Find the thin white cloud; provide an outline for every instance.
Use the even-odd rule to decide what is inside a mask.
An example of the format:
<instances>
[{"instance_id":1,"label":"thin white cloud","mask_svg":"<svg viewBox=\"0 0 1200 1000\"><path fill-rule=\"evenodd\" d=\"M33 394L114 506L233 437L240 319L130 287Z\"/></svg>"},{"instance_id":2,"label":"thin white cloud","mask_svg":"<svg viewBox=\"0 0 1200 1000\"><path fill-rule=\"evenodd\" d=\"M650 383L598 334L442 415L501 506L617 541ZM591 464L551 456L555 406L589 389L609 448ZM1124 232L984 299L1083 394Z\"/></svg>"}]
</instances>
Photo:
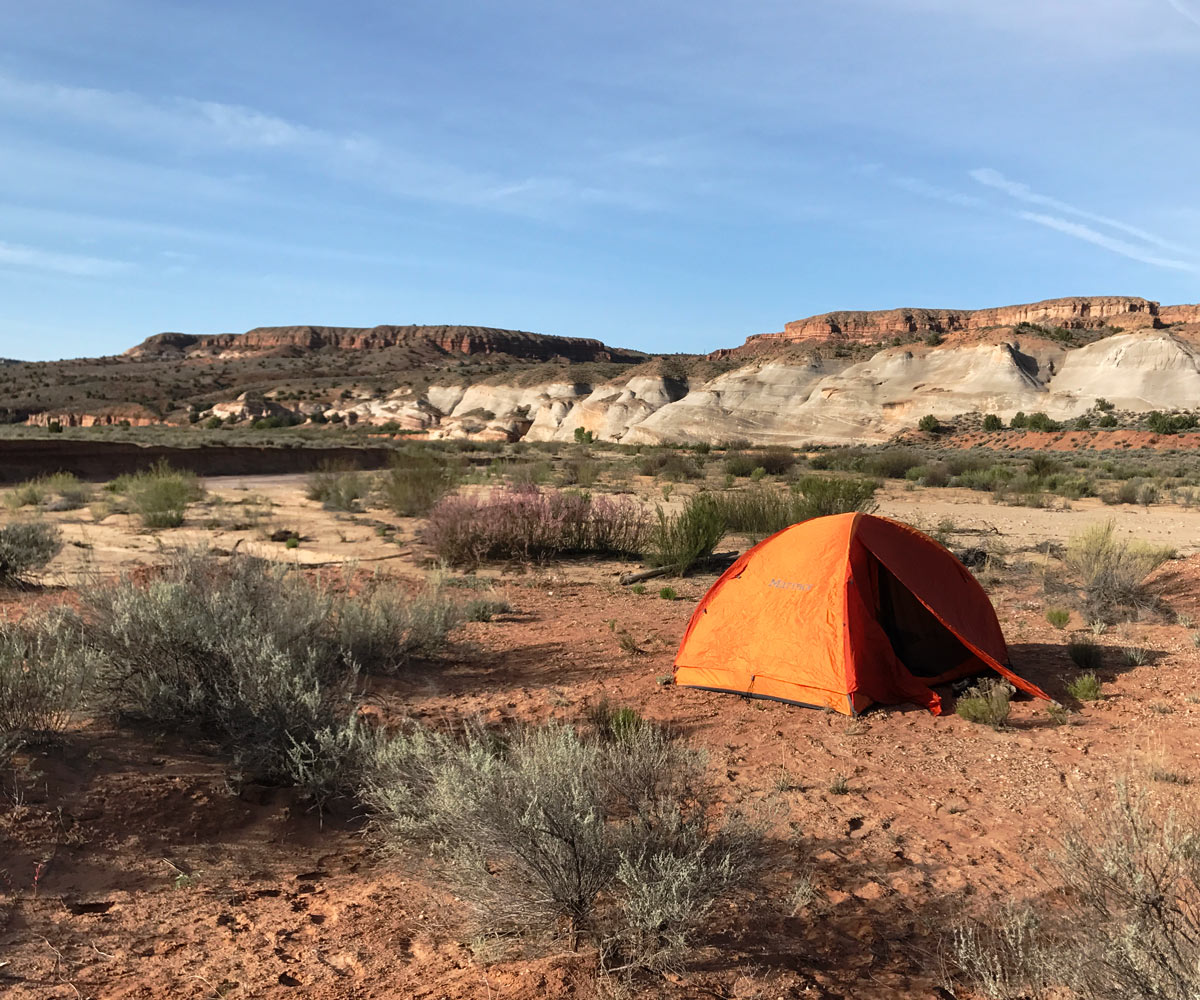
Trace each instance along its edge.
<instances>
[{"instance_id":1,"label":"thin white cloud","mask_svg":"<svg viewBox=\"0 0 1200 1000\"><path fill-rule=\"evenodd\" d=\"M47 115L69 118L82 123L139 135L152 140L168 139L181 144L223 147L272 149L304 147L329 149L344 153L364 150L370 144L360 136L341 135L292 122L270 113L238 105L176 97L157 101L129 92L66 86L26 80L0 74L0 105L20 114L36 116Z\"/></svg>"},{"instance_id":2,"label":"thin white cloud","mask_svg":"<svg viewBox=\"0 0 1200 1000\"><path fill-rule=\"evenodd\" d=\"M80 255L47 251L19 244L0 242L0 267L18 267L82 277L105 277L128 270L130 266L127 262Z\"/></svg>"},{"instance_id":3,"label":"thin white cloud","mask_svg":"<svg viewBox=\"0 0 1200 1000\"><path fill-rule=\"evenodd\" d=\"M1157 267L1200 274L1200 266L1181 260L1161 257L1147 249L1102 233L1082 224L1058 217L1021 210L1017 215L1022 219L1044 226L1126 257Z\"/></svg>"},{"instance_id":4,"label":"thin white cloud","mask_svg":"<svg viewBox=\"0 0 1200 1000\"><path fill-rule=\"evenodd\" d=\"M929 199L940 201L961 207L978 209L984 207L985 202L981 199L974 196L935 185L917 178L905 176L888 177L891 183L902 189Z\"/></svg>"},{"instance_id":5,"label":"thin white cloud","mask_svg":"<svg viewBox=\"0 0 1200 1000\"><path fill-rule=\"evenodd\" d=\"M532 217L559 218L565 207L604 204L645 211L656 209L655 202L630 192L563 176L501 177L379 143L370 137L320 129L246 106L178 97L158 100L129 92L64 86L20 79L0 73L0 109L21 117L54 117L140 139L159 147L201 151L218 156L230 152L283 153L321 172L401 197L421 199L468 207L479 207ZM131 168L152 172L169 168L131 163ZM225 187L237 184L227 177L216 183Z\"/></svg>"},{"instance_id":6,"label":"thin white cloud","mask_svg":"<svg viewBox=\"0 0 1200 1000\"><path fill-rule=\"evenodd\" d=\"M1051 209L1056 212L1074 216L1122 232L1143 242L1176 253L1190 254L1195 251L1171 242L1145 230L1116 219L1079 208L1055 198L1034 192L1028 185L1009 179L993 168L978 168L968 173L978 183L1004 193L1021 202Z\"/></svg>"},{"instance_id":7,"label":"thin white cloud","mask_svg":"<svg viewBox=\"0 0 1200 1000\"><path fill-rule=\"evenodd\" d=\"M1181 15L1200 27L1200 13L1190 7L1181 0L1167 0L1165 1Z\"/></svg>"}]
</instances>

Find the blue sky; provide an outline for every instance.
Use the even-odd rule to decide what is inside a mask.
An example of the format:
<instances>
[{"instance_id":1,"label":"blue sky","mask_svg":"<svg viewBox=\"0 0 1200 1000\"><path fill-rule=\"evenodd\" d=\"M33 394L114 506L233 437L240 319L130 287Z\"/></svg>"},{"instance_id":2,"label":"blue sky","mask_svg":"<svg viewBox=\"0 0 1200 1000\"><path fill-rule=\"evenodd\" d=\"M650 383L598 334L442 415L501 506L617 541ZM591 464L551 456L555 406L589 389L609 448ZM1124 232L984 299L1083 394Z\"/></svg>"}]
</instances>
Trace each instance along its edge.
<instances>
[{"instance_id":1,"label":"blue sky","mask_svg":"<svg viewBox=\"0 0 1200 1000\"><path fill-rule=\"evenodd\" d=\"M0 357L44 358L115 353L158 331L219 332L285 324L470 323L593 338L654 351L710 351L808 314L842 308L977 307L1072 294L1137 294L1167 302L1200 301L1200 0L638 0L484 0L184 2L164 0L0 0Z\"/></svg>"}]
</instances>

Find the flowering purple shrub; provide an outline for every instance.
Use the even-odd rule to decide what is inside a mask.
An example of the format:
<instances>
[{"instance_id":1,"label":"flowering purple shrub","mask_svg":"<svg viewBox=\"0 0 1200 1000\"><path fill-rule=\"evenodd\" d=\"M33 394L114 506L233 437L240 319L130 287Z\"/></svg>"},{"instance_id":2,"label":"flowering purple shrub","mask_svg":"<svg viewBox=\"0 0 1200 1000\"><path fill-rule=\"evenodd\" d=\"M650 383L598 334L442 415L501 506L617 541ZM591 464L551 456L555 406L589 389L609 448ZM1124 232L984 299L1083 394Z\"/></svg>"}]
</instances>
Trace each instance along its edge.
<instances>
[{"instance_id":1,"label":"flowering purple shrub","mask_svg":"<svg viewBox=\"0 0 1200 1000\"><path fill-rule=\"evenodd\" d=\"M445 561L455 565L476 565L485 561L514 559L533 560L568 554L640 554L648 538L649 523L640 504L625 498L594 497L581 493L538 489L534 487L506 487L478 496L449 496L438 503L430 513L423 537Z\"/></svg>"}]
</instances>

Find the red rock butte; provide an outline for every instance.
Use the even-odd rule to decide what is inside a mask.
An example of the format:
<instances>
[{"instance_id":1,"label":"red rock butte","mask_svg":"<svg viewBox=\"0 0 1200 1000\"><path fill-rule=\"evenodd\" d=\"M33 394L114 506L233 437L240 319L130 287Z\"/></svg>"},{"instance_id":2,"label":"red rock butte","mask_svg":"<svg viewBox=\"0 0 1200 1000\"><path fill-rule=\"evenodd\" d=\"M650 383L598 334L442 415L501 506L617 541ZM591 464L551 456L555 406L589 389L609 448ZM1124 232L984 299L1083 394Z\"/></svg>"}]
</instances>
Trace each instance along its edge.
<instances>
[{"instance_id":1,"label":"red rock butte","mask_svg":"<svg viewBox=\"0 0 1200 1000\"><path fill-rule=\"evenodd\" d=\"M822 343L871 344L884 342L894 337L926 333L948 333L1017 326L1023 323L1072 329L1155 327L1175 322L1195 322L1200 319L1200 306L1160 307L1159 303L1138 297L1098 296L1058 298L1029 304L971 310L905 308L875 311L842 311L823 314L787 323L782 332L750 336L742 349L763 348L792 343Z\"/></svg>"},{"instance_id":2,"label":"red rock butte","mask_svg":"<svg viewBox=\"0 0 1200 1000\"><path fill-rule=\"evenodd\" d=\"M190 356L276 353L301 354L325 349L344 350L370 350L402 347L432 350L445 354L460 355L500 354L528 360L549 360L557 357L578 362L613 361L641 362L646 357L639 352L611 348L598 340L557 336L485 327L436 325L382 326L368 328L305 326L259 327L242 334L195 335L171 332L154 335L125 352L125 356L136 359L178 355Z\"/></svg>"}]
</instances>

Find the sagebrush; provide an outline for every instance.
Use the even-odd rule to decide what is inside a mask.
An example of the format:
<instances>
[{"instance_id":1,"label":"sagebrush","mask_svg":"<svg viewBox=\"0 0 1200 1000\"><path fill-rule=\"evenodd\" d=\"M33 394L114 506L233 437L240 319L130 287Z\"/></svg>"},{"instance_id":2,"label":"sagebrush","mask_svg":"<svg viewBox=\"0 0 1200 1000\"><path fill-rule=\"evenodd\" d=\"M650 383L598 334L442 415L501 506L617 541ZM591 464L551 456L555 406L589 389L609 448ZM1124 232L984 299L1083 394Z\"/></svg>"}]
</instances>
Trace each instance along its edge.
<instances>
[{"instance_id":1,"label":"sagebrush","mask_svg":"<svg viewBox=\"0 0 1200 1000\"><path fill-rule=\"evenodd\" d=\"M472 904L484 933L562 937L572 946L583 940L597 947L607 968L665 969L680 964L714 904L753 877L761 847L759 831L739 820L716 821L714 788L706 776L703 756L652 726L629 723L603 737L558 724L495 733L472 727L457 735L414 728L376 742L363 798L376 815L377 830L395 851L431 846L439 872L459 897Z\"/></svg>"}]
</instances>

